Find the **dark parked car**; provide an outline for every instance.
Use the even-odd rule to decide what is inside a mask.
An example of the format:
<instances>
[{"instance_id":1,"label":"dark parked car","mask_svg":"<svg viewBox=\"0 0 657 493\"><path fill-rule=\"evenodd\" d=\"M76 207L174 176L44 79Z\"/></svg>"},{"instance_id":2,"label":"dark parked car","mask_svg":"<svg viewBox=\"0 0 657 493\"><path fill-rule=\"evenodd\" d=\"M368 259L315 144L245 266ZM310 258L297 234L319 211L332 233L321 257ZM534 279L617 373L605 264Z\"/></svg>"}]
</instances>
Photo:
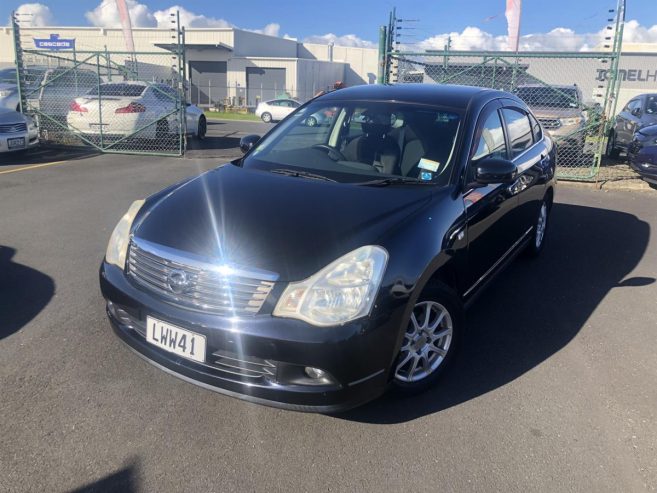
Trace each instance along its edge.
<instances>
[{"instance_id":1,"label":"dark parked car","mask_svg":"<svg viewBox=\"0 0 657 493\"><path fill-rule=\"evenodd\" d=\"M607 144L607 150L606 154L611 157L617 157L621 150L627 150L628 146L633 139L635 132L647 126L657 124L657 94L643 94L631 99L615 119L614 125L609 134Z\"/></svg>"},{"instance_id":2,"label":"dark parked car","mask_svg":"<svg viewBox=\"0 0 657 493\"><path fill-rule=\"evenodd\" d=\"M657 125L652 125L641 129L636 132L632 141L628 147L628 156L631 167L637 171L645 181L657 187Z\"/></svg>"},{"instance_id":3,"label":"dark parked car","mask_svg":"<svg viewBox=\"0 0 657 493\"><path fill-rule=\"evenodd\" d=\"M110 320L115 332L140 355L165 371L205 387L256 402L307 411L331 412L355 406L380 396L390 385L411 392L423 390L435 382L451 359L465 331L464 310L488 282L523 249L537 255L543 247L555 185L555 147L522 100L509 93L471 87L408 84L360 86L326 94L302 106L261 139L254 135L242 139L244 157L133 203L112 234L99 276ZM306 116L334 108L330 125L307 127Z\"/></svg>"}]
</instances>

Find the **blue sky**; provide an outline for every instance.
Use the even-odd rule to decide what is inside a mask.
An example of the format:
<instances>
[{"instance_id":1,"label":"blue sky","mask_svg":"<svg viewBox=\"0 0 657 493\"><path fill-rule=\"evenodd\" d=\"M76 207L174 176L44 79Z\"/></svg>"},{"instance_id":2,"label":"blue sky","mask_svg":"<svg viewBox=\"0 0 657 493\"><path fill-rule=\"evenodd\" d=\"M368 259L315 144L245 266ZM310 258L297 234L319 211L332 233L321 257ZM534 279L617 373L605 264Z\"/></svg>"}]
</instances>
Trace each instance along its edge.
<instances>
[{"instance_id":1,"label":"blue sky","mask_svg":"<svg viewBox=\"0 0 657 493\"><path fill-rule=\"evenodd\" d=\"M186 10L199 16L195 22L204 22L208 17L212 20L223 20L242 28L263 29L267 24L279 24L278 30L270 31L280 35L286 34L301 39L333 33L337 36L353 34L356 38L376 42L378 26L386 22L388 11L397 4L398 17L420 19L416 25L415 38L406 38L407 42L419 41L442 33L461 32L468 26L473 26L494 36L506 34L506 22L504 15L505 0L376 0L335 0L316 2L293 0L248 0L240 2L221 0L188 0L181 2L174 0L127 0L134 7L139 7L141 12L156 12L181 3ZM599 31L604 25L607 17L607 9L615 7L615 0L524 0L520 34L545 33L557 28L568 28L577 33L591 33ZM102 0L82 0L75 2L76 8L71 10L72 0L42 0L38 2L49 8L52 22L59 25L91 25L86 13L97 8ZM657 24L657 0L627 0L627 19L636 19L645 29ZM0 17L7 19L11 11L26 2L2 0L0 4ZM657 36L657 28L648 34ZM106 14L113 6L101 10ZM474 34L465 34L465 40ZM112 4L115 0L103 0Z\"/></svg>"}]
</instances>

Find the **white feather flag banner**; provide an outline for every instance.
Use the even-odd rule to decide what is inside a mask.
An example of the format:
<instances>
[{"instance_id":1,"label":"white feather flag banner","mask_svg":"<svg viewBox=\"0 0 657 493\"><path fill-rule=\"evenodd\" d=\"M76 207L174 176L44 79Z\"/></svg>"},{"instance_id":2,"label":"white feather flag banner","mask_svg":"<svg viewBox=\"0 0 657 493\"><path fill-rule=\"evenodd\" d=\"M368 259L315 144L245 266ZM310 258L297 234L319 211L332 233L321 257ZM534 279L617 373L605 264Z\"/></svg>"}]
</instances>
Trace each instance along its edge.
<instances>
[{"instance_id":1,"label":"white feather flag banner","mask_svg":"<svg viewBox=\"0 0 657 493\"><path fill-rule=\"evenodd\" d=\"M506 9L505 14L508 26L508 49L514 51L518 51L520 30L521 6L521 0L506 0Z\"/></svg>"},{"instance_id":2,"label":"white feather flag banner","mask_svg":"<svg viewBox=\"0 0 657 493\"><path fill-rule=\"evenodd\" d=\"M116 3L122 27L127 50L133 52L134 52L134 43L132 31L132 26L128 6L127 8L126 0L116 0Z\"/></svg>"}]
</instances>

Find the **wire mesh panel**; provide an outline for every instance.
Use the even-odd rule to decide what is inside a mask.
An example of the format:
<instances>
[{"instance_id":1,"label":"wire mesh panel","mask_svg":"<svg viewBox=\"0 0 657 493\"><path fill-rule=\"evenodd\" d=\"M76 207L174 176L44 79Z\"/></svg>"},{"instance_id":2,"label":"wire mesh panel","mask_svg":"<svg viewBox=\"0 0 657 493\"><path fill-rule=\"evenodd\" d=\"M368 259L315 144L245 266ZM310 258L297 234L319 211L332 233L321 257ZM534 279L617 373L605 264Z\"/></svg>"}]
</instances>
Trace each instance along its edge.
<instances>
[{"instance_id":1,"label":"wire mesh panel","mask_svg":"<svg viewBox=\"0 0 657 493\"><path fill-rule=\"evenodd\" d=\"M393 82L406 83L413 82L466 85L497 89L514 93L526 103L558 146L558 171L560 176L577 179L588 179L595 176L604 150L606 120L604 108L608 96L608 81L598 81L595 76L601 70L609 67L612 58L609 53L523 53L516 56L502 53L443 52L416 54L398 54L393 57L392 66L396 73L393 77Z\"/></svg>"},{"instance_id":2,"label":"wire mesh panel","mask_svg":"<svg viewBox=\"0 0 657 493\"><path fill-rule=\"evenodd\" d=\"M92 146L104 152L145 153L180 155L184 149L186 110L184 96L184 63L180 32L172 32L172 41L150 52L96 50L84 49L89 46L98 47L97 32L90 33L90 38L62 39L44 30L32 28L21 33L19 23L15 21L18 78L22 111L33 116L38 124L41 141L47 145Z\"/></svg>"}]
</instances>

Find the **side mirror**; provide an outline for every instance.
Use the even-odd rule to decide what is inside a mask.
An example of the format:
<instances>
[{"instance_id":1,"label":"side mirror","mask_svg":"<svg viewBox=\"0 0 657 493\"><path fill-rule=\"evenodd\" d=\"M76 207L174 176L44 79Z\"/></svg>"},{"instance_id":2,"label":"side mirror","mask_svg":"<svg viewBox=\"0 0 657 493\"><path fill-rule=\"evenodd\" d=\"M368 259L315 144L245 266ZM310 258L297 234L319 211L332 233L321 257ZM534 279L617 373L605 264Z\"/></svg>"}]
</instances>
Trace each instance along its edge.
<instances>
[{"instance_id":1,"label":"side mirror","mask_svg":"<svg viewBox=\"0 0 657 493\"><path fill-rule=\"evenodd\" d=\"M476 165L476 180L478 183L485 184L502 183L507 184L511 183L516 179L517 173L517 169L516 165L506 159L492 158L486 158Z\"/></svg>"},{"instance_id":2,"label":"side mirror","mask_svg":"<svg viewBox=\"0 0 657 493\"><path fill-rule=\"evenodd\" d=\"M258 143L261 137L259 135L252 134L241 137L239 146L241 151L245 154L250 151L253 146Z\"/></svg>"}]
</instances>

